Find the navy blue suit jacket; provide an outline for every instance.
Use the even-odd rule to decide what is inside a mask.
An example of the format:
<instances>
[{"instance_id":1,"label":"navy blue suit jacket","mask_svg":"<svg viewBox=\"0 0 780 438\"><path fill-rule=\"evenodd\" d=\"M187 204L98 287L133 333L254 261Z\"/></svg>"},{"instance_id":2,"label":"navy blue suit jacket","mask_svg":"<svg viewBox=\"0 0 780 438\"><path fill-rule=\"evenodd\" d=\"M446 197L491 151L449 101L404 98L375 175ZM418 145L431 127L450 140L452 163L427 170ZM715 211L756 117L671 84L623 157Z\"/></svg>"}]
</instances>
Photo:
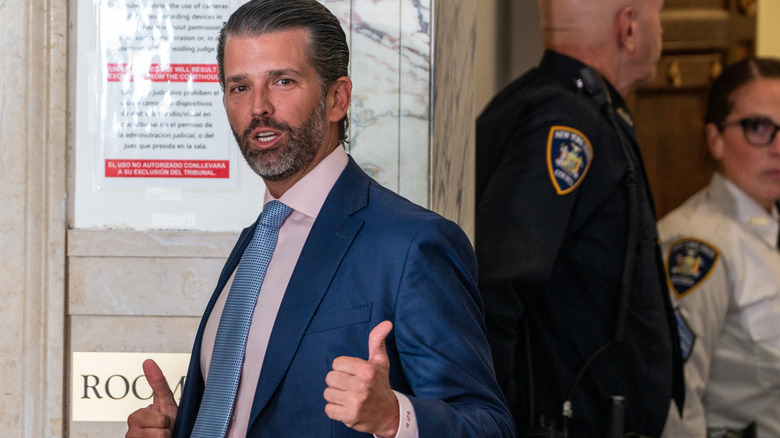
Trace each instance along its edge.
<instances>
[{"instance_id":1,"label":"navy blue suit jacket","mask_svg":"<svg viewBox=\"0 0 780 438\"><path fill-rule=\"evenodd\" d=\"M367 359L369 332L382 320L391 320L395 326L385 342L390 361L390 381L392 388L409 396L416 412L421 437L502 437L515 436L511 416L495 379L484 323L482 302L476 286L476 259L468 239L457 225L400 197L372 180L351 160L326 199L303 248L280 307L270 339L255 395L247 437L343 437L366 436L328 418L324 411L325 378L335 357L344 355ZM254 230L254 226L245 229L228 259L198 330L176 422L174 437L189 437L205 387L199 362L203 329L215 302L239 260Z\"/></svg>"}]
</instances>

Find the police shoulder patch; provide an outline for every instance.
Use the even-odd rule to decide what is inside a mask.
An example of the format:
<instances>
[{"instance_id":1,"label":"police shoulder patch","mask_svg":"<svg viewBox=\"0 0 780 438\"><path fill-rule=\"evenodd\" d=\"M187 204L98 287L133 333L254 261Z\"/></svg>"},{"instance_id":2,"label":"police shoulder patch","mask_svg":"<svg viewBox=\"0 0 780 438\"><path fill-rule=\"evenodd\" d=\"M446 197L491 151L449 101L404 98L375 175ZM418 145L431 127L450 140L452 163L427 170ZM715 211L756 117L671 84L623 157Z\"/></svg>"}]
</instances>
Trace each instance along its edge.
<instances>
[{"instance_id":1,"label":"police shoulder patch","mask_svg":"<svg viewBox=\"0 0 780 438\"><path fill-rule=\"evenodd\" d=\"M683 238L672 243L669 249L666 262L669 286L677 298L681 298L691 292L705 280L713 270L720 256L719 250L711 244L695 238Z\"/></svg>"},{"instance_id":2,"label":"police shoulder patch","mask_svg":"<svg viewBox=\"0 0 780 438\"><path fill-rule=\"evenodd\" d=\"M573 191L584 179L590 166L593 156L593 149L590 142L583 133L573 128L564 126L552 126L549 133L547 144L547 167L554 187L559 195L564 195Z\"/></svg>"}]
</instances>

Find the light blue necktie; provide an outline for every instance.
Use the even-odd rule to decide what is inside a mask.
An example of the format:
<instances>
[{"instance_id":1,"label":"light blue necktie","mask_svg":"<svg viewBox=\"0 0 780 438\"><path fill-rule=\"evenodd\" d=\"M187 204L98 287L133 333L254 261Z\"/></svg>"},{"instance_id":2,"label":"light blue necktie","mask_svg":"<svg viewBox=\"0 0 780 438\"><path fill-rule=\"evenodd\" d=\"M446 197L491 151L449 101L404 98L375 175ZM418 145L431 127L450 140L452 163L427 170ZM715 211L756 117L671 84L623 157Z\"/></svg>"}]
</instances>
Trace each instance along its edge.
<instances>
[{"instance_id":1,"label":"light blue necktie","mask_svg":"<svg viewBox=\"0 0 780 438\"><path fill-rule=\"evenodd\" d=\"M280 227L291 212L291 208L278 201L271 201L264 207L253 237L241 258L220 319L204 393L191 437L206 438L224 437L232 414L246 346L246 342L257 298L271 257L275 248Z\"/></svg>"}]
</instances>

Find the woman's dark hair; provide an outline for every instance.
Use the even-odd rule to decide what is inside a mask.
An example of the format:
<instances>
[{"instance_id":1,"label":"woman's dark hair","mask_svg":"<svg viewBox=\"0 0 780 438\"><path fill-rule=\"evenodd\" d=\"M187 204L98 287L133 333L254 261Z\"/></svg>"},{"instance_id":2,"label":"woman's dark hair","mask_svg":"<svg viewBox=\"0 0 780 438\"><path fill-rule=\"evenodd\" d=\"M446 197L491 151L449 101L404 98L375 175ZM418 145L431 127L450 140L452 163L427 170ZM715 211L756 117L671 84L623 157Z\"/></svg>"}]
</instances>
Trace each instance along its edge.
<instances>
[{"instance_id":1,"label":"woman's dark hair","mask_svg":"<svg viewBox=\"0 0 780 438\"><path fill-rule=\"evenodd\" d=\"M317 73L324 98L329 86L341 77L348 77L349 49L344 32L338 19L326 7L314 0L251 0L236 10L223 25L219 35L217 53L220 84L224 92L225 79L224 72L224 54L225 44L228 36L249 37L296 28L304 28L309 34L308 55L309 61ZM339 141L345 143L347 139L348 118L346 116L339 121Z\"/></svg>"},{"instance_id":2,"label":"woman's dark hair","mask_svg":"<svg viewBox=\"0 0 780 438\"><path fill-rule=\"evenodd\" d=\"M772 58L747 58L730 65L724 69L720 76L713 83L709 92L707 108L704 122L720 126L726 119L733 109L732 94L740 87L757 78L780 78L780 60Z\"/></svg>"}]
</instances>

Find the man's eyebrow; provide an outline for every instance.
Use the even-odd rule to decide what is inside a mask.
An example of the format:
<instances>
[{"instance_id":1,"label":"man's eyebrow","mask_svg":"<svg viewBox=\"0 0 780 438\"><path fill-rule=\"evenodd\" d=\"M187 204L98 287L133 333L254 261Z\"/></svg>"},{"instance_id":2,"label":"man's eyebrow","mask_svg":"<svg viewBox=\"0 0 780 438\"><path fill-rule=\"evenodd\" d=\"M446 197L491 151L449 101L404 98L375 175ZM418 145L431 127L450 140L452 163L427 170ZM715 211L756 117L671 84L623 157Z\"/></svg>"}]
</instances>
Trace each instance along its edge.
<instances>
[{"instance_id":1,"label":"man's eyebrow","mask_svg":"<svg viewBox=\"0 0 780 438\"><path fill-rule=\"evenodd\" d=\"M225 83L229 83L240 82L244 81L248 79L248 75L244 74L236 74L230 76L225 79Z\"/></svg>"},{"instance_id":2,"label":"man's eyebrow","mask_svg":"<svg viewBox=\"0 0 780 438\"><path fill-rule=\"evenodd\" d=\"M290 68L288 69L282 69L270 70L267 72L267 76L271 77L290 76L301 76L301 73L294 69Z\"/></svg>"},{"instance_id":3,"label":"man's eyebrow","mask_svg":"<svg viewBox=\"0 0 780 438\"><path fill-rule=\"evenodd\" d=\"M300 72L295 69L290 68L288 69L281 69L269 70L264 74L268 77L276 78L284 76L294 76L298 77L302 76ZM244 73L239 73L225 78L225 83L243 82L248 80L249 76Z\"/></svg>"}]
</instances>

